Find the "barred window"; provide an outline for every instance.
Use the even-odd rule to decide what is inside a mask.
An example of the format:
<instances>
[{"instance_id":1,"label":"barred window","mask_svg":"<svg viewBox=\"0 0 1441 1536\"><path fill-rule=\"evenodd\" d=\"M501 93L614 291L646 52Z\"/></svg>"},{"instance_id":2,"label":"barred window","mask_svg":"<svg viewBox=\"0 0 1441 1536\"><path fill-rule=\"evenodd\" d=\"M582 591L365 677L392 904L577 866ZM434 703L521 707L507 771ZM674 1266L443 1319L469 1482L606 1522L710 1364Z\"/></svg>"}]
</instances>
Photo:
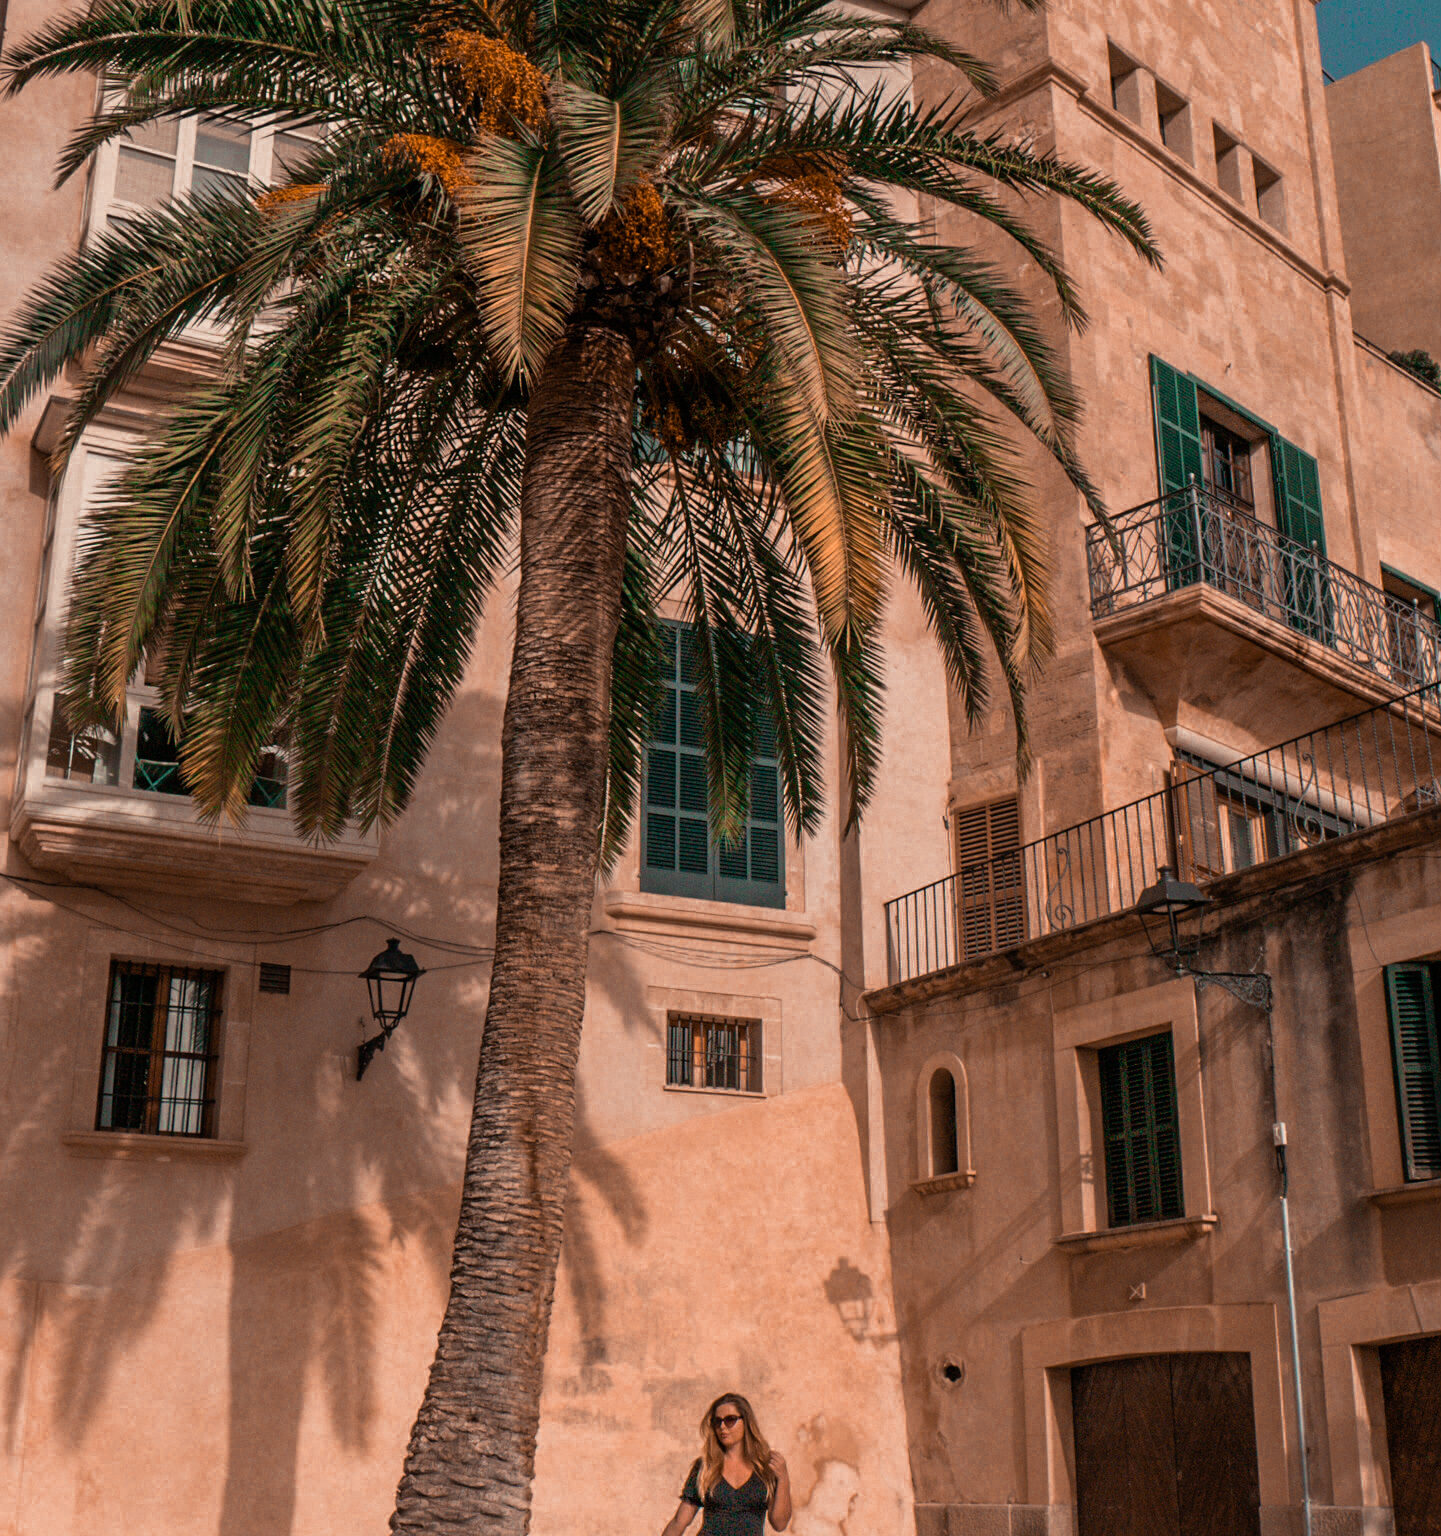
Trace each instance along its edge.
<instances>
[{"instance_id":1,"label":"barred window","mask_svg":"<svg viewBox=\"0 0 1441 1536\"><path fill-rule=\"evenodd\" d=\"M111 971L97 1129L205 1137L214 1135L214 1093L222 980L219 972L114 960Z\"/></svg>"},{"instance_id":2,"label":"barred window","mask_svg":"<svg viewBox=\"0 0 1441 1536\"><path fill-rule=\"evenodd\" d=\"M667 1085L749 1093L762 1092L761 1022L757 1021L672 1014L667 1021Z\"/></svg>"}]
</instances>

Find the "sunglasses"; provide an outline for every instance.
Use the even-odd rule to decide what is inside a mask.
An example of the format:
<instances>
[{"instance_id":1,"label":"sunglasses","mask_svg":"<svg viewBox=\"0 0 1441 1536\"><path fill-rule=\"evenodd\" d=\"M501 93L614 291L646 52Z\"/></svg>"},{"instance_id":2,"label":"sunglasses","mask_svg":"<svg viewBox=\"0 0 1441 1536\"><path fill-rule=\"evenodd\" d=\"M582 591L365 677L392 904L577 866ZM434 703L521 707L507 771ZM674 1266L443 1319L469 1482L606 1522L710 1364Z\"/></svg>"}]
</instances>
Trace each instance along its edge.
<instances>
[{"instance_id":1,"label":"sunglasses","mask_svg":"<svg viewBox=\"0 0 1441 1536\"><path fill-rule=\"evenodd\" d=\"M713 1427L718 1429L722 1428L729 1429L743 1422L742 1416L737 1414L717 1415L712 1420Z\"/></svg>"}]
</instances>

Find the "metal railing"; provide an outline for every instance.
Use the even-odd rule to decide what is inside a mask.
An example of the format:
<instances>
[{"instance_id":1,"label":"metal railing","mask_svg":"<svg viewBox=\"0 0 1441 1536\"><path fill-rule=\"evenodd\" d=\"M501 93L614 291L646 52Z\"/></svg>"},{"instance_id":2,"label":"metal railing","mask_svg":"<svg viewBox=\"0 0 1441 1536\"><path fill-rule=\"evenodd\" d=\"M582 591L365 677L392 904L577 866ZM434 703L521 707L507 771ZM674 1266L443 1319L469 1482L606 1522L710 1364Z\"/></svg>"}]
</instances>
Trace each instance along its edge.
<instances>
[{"instance_id":1,"label":"metal railing","mask_svg":"<svg viewBox=\"0 0 1441 1536\"><path fill-rule=\"evenodd\" d=\"M1178 752L1168 788L985 861L961 867L956 873L885 904L889 982L895 984L976 960L1039 937L1126 910L1165 865L1201 885L1225 874L1293 854L1441 803L1441 714L1436 687L1429 686L1223 767Z\"/></svg>"},{"instance_id":2,"label":"metal railing","mask_svg":"<svg viewBox=\"0 0 1441 1536\"><path fill-rule=\"evenodd\" d=\"M1256 611L1316 640L1403 689L1441 680L1441 627L1419 608L1380 589L1258 519L1240 503L1195 485L1119 515L1108 530L1096 524L1087 531L1087 560L1093 617L1100 618L1156 599L1199 582L1230 595Z\"/></svg>"}]
</instances>

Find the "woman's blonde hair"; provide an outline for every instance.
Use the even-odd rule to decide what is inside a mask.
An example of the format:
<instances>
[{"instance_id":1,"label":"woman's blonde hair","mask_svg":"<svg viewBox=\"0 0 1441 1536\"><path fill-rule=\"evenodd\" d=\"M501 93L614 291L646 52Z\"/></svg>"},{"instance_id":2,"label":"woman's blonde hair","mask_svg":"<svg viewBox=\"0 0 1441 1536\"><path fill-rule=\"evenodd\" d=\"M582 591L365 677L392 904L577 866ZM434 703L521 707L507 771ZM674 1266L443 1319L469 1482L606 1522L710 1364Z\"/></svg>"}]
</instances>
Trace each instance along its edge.
<instances>
[{"instance_id":1,"label":"woman's blonde hair","mask_svg":"<svg viewBox=\"0 0 1441 1536\"><path fill-rule=\"evenodd\" d=\"M768 1499L774 1494L778 1478L771 1465L771 1450L757 1423L754 1411L746 1398L736 1393L726 1393L716 1399L707 1409L701 1422L702 1446L701 1466L698 1483L702 1498L707 1497L721 1478L724 1456L714 1425L714 1417L724 1405L733 1405L742 1418L744 1429L742 1452L746 1460L766 1485Z\"/></svg>"}]
</instances>

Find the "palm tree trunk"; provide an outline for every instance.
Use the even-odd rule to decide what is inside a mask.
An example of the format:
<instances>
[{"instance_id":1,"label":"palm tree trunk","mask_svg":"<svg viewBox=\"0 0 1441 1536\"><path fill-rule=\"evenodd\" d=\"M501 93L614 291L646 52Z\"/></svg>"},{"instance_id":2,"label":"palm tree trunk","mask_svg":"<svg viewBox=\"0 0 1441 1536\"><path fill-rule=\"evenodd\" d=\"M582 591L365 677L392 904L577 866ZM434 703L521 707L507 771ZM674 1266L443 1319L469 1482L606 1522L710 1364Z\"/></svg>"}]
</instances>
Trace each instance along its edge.
<instances>
[{"instance_id":1,"label":"palm tree trunk","mask_svg":"<svg viewBox=\"0 0 1441 1536\"><path fill-rule=\"evenodd\" d=\"M447 1306L424 1400L412 1432L391 1531L521 1536L528 1530L541 1383L572 1149L575 1074L585 996L588 943L604 801L612 650L619 623L631 466L635 356L628 341L608 329L586 328L568 333L546 364L530 401L521 503L521 557L515 645L503 731L499 878L494 959Z\"/></svg>"}]
</instances>

